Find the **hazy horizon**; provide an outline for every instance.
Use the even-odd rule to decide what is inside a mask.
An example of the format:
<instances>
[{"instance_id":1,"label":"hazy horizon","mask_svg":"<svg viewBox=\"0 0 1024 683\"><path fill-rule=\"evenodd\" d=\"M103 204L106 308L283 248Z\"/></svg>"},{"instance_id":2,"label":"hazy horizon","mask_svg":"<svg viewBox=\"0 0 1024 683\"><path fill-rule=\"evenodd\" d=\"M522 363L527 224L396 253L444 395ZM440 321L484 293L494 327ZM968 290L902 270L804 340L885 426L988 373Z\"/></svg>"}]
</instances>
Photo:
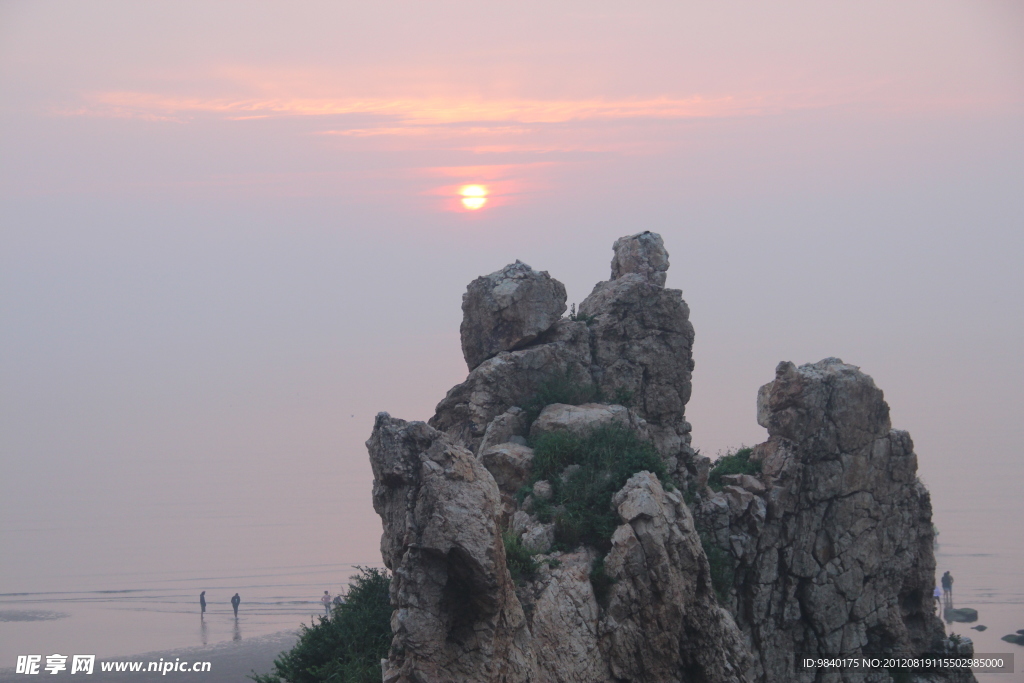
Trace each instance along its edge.
<instances>
[{"instance_id":1,"label":"hazy horizon","mask_svg":"<svg viewBox=\"0 0 1024 683\"><path fill-rule=\"evenodd\" d=\"M427 419L447 390L467 375L458 340L461 295L469 281L519 259L565 283L573 303L608 275L613 240L645 229L660 232L671 257L668 286L682 289L696 331L693 397L687 409L696 447L708 455L766 438L755 419L756 392L783 359L806 364L832 355L861 367L887 395L894 427L911 433L944 541L985 541L1024 558L1020 543L1000 538L1002 524L1021 515L1024 320L1024 10L1019 3L987 1L825 4L811 2L624 5L620 2L375 4L354 8L332 4L0 2L0 454L0 593L114 586L172 570L193 576L261 567L379 563L380 523L370 504L370 472L364 444L378 410L406 419ZM465 211L457 193L466 183L487 186L487 204Z\"/></svg>"}]
</instances>

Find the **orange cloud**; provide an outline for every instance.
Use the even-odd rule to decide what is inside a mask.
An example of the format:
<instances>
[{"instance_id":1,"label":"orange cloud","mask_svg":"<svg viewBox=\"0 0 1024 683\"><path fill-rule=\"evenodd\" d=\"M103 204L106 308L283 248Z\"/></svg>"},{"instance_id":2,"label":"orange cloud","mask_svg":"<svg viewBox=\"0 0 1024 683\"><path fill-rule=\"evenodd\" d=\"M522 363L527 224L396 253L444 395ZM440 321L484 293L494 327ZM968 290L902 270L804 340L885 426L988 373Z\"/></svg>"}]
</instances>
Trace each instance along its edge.
<instances>
[{"instance_id":1,"label":"orange cloud","mask_svg":"<svg viewBox=\"0 0 1024 683\"><path fill-rule=\"evenodd\" d=\"M410 125L462 124L476 122L509 122L525 124L634 119L665 119L762 114L778 108L757 97L742 100L732 97L706 99L699 96L687 99L591 100L484 99L472 98L313 98L291 97L263 98L200 98L125 91L93 93L84 107L76 109L73 113L100 115L180 118L187 115L206 114L221 115L229 119L295 116L330 116L360 114L384 116Z\"/></svg>"},{"instance_id":2,"label":"orange cloud","mask_svg":"<svg viewBox=\"0 0 1024 683\"><path fill-rule=\"evenodd\" d=\"M318 134L354 137L395 136L446 136L450 137L463 136L520 134L530 132L530 128L509 126L495 127L478 127L460 128L433 126L403 126L397 127L362 128L318 131Z\"/></svg>"}]
</instances>

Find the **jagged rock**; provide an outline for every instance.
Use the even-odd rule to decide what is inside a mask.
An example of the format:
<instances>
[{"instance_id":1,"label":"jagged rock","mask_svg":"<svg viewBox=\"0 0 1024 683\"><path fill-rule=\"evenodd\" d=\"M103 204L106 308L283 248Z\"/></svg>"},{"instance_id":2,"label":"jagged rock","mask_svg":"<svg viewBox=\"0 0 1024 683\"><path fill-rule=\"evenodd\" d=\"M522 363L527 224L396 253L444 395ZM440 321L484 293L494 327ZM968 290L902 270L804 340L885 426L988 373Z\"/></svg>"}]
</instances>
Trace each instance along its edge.
<instances>
[{"instance_id":1,"label":"jagged rock","mask_svg":"<svg viewBox=\"0 0 1024 683\"><path fill-rule=\"evenodd\" d=\"M463 353L470 370L501 352L522 347L534 341L560 319L566 308L566 292L564 286L545 272L538 272L517 260L499 271L478 278L469 285L462 301L463 321L460 329Z\"/></svg>"},{"instance_id":2,"label":"jagged rock","mask_svg":"<svg viewBox=\"0 0 1024 683\"><path fill-rule=\"evenodd\" d=\"M531 515L526 511L519 510L511 518L509 528L513 533L519 536L526 532L532 522Z\"/></svg>"},{"instance_id":3,"label":"jagged rock","mask_svg":"<svg viewBox=\"0 0 1024 683\"><path fill-rule=\"evenodd\" d=\"M659 234L646 231L631 236L619 238L613 245L614 255L611 266L611 279L615 280L627 274L637 274L656 286L665 286L669 264L668 253Z\"/></svg>"},{"instance_id":4,"label":"jagged rock","mask_svg":"<svg viewBox=\"0 0 1024 683\"><path fill-rule=\"evenodd\" d=\"M391 620L394 637L388 659L383 665L386 683L465 681L529 681L535 668L526 621L505 564L504 548L496 519L500 503L497 484L472 453L452 442L447 436L418 421L409 423L380 413L367 444L374 476L373 503L384 524L381 546L384 563L392 571L391 598L396 610Z\"/></svg>"},{"instance_id":5,"label":"jagged rock","mask_svg":"<svg viewBox=\"0 0 1024 683\"><path fill-rule=\"evenodd\" d=\"M723 475L721 478L723 484L733 485L755 494L761 495L765 493L766 489L765 485L756 477L746 474L736 474L732 475Z\"/></svg>"},{"instance_id":6,"label":"jagged rock","mask_svg":"<svg viewBox=\"0 0 1024 683\"><path fill-rule=\"evenodd\" d=\"M538 523L531 526L523 533L521 540L524 547L531 552L536 553L544 553L548 551L554 543L555 537L555 526L553 523L545 524Z\"/></svg>"},{"instance_id":7,"label":"jagged rock","mask_svg":"<svg viewBox=\"0 0 1024 683\"><path fill-rule=\"evenodd\" d=\"M534 451L529 447L513 443L503 443L481 451L480 461L493 477L498 486L503 492L514 494L525 484L530 475Z\"/></svg>"},{"instance_id":8,"label":"jagged rock","mask_svg":"<svg viewBox=\"0 0 1024 683\"><path fill-rule=\"evenodd\" d=\"M472 370L464 382L452 388L438 405L435 414L429 421L430 426L445 432L462 445L476 452L484 437L486 429L494 418L515 406L521 406L531 398L543 384L555 378L566 377L585 383L591 382L590 366L591 358L588 326L583 322L576 322L563 319L555 324L536 345L520 350L500 353Z\"/></svg>"},{"instance_id":9,"label":"jagged rock","mask_svg":"<svg viewBox=\"0 0 1024 683\"><path fill-rule=\"evenodd\" d=\"M769 435L803 445L804 450L820 458L841 452L852 453L868 443L887 436L891 428L888 406L873 381L854 366L843 364L840 359L829 358L798 368L791 362L780 363L776 370L776 380L761 387L758 393L758 423L769 431Z\"/></svg>"},{"instance_id":10,"label":"jagged rock","mask_svg":"<svg viewBox=\"0 0 1024 683\"><path fill-rule=\"evenodd\" d=\"M601 427L613 425L635 431L640 438L645 439L649 438L645 421L625 406L591 403L580 405L552 404L545 407L531 426L530 436L535 438L541 435L556 432L567 432L584 438L594 430Z\"/></svg>"},{"instance_id":11,"label":"jagged rock","mask_svg":"<svg viewBox=\"0 0 1024 683\"><path fill-rule=\"evenodd\" d=\"M730 615L718 606L711 585L709 568L689 511L678 493L666 492L653 474L639 471L613 498L613 502L623 523L612 536L612 548L605 560L605 570L615 582L611 588L608 607L601 621L602 644L608 653L612 674L618 679L633 681L744 681L748 656L743 640Z\"/></svg>"},{"instance_id":12,"label":"jagged rock","mask_svg":"<svg viewBox=\"0 0 1024 683\"><path fill-rule=\"evenodd\" d=\"M592 550L560 555L558 568L542 568L539 576L520 591L524 599L534 642L540 644L536 651L539 672L538 680L554 683L613 683L611 672L599 642L599 620L601 612L589 578L590 568L595 557Z\"/></svg>"},{"instance_id":13,"label":"jagged rock","mask_svg":"<svg viewBox=\"0 0 1024 683\"><path fill-rule=\"evenodd\" d=\"M936 646L945 637L941 621L933 614L934 559L930 496L916 477L917 459L908 433L890 430L889 409L874 381L855 367L832 357L811 365L778 364L775 381L759 389L757 421L769 430L769 441L755 447L751 459L762 461L763 475L755 480L766 487L764 498L752 494L748 486L731 485L704 501L698 510L699 525L735 565L730 607L754 648L756 679L769 683L805 680L793 668L792 652L829 655L880 652L923 653ZM933 680L974 680L967 672Z\"/></svg>"},{"instance_id":14,"label":"jagged rock","mask_svg":"<svg viewBox=\"0 0 1024 683\"><path fill-rule=\"evenodd\" d=\"M382 556L392 571L393 641L384 669L386 683L457 681L516 683L675 683L890 682L886 672L824 675L794 671L794 654L973 652L970 641L950 642L933 612L934 558L929 494L916 478L916 457L908 434L890 429L888 407L870 378L835 358L799 368L784 362L758 396L758 421L769 430L769 440L753 449L762 474L726 476L721 493L706 489L709 461L690 449L690 426L684 417L691 386L693 329L680 291L664 288L667 255L658 235L643 233L616 242L611 281L599 283L580 306L578 320L539 321L530 296L499 291L506 281L521 286L515 273L479 279L467 293L465 346L471 371L439 404L428 426L379 416L368 446L374 473L374 505L383 520ZM530 479L530 454L524 438L540 397L556 395L558 382L595 386L614 405L548 406L534 423L534 434L560 429L584 433L599 424L624 424L645 433L664 459L678 489L667 492L654 474L638 471L611 500L621 523L609 542L539 556L536 571L514 584L507 568L502 533L511 530L529 550L550 552L556 526L530 513L562 514L552 495L577 464L540 483L521 503L511 493ZM971 673L919 675L917 683L969 683ZM561 315L565 296L549 281L560 311L544 293L544 315ZM519 307L505 319L497 301L502 295ZM700 535L681 492L694 502Z\"/></svg>"},{"instance_id":15,"label":"jagged rock","mask_svg":"<svg viewBox=\"0 0 1024 683\"><path fill-rule=\"evenodd\" d=\"M525 412L517 406L513 406L493 419L486 427L483 438L479 447L479 452L483 453L491 445L513 442L526 445L525 435L527 434L527 429Z\"/></svg>"},{"instance_id":16,"label":"jagged rock","mask_svg":"<svg viewBox=\"0 0 1024 683\"><path fill-rule=\"evenodd\" d=\"M691 426L685 419L685 406L691 394L693 328L688 319L689 311L680 290L667 289L648 282L641 274L629 273L616 279L598 284L580 306L580 314L594 317L589 325L592 353L592 374L602 394L614 401L632 406L640 417L646 420L655 446L664 457L693 456L689 447Z\"/></svg>"},{"instance_id":17,"label":"jagged rock","mask_svg":"<svg viewBox=\"0 0 1024 683\"><path fill-rule=\"evenodd\" d=\"M721 493L725 498L732 512L737 516L741 515L745 513L754 500L754 495L747 490L738 486L724 486Z\"/></svg>"}]
</instances>

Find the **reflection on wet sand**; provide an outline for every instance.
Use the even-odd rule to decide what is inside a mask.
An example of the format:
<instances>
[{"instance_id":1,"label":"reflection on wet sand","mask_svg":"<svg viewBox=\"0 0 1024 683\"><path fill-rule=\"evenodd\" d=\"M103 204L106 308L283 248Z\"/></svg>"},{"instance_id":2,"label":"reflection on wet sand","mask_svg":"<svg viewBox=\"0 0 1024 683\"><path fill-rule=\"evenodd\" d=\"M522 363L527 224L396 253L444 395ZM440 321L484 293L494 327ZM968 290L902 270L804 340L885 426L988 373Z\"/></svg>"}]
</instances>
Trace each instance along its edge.
<instances>
[{"instance_id":1,"label":"reflection on wet sand","mask_svg":"<svg viewBox=\"0 0 1024 683\"><path fill-rule=\"evenodd\" d=\"M239 622L237 616L234 621L233 640L236 641L241 641L242 639Z\"/></svg>"},{"instance_id":2,"label":"reflection on wet sand","mask_svg":"<svg viewBox=\"0 0 1024 683\"><path fill-rule=\"evenodd\" d=\"M203 646L208 645L208 626L201 614L201 621L200 632L201 642Z\"/></svg>"}]
</instances>

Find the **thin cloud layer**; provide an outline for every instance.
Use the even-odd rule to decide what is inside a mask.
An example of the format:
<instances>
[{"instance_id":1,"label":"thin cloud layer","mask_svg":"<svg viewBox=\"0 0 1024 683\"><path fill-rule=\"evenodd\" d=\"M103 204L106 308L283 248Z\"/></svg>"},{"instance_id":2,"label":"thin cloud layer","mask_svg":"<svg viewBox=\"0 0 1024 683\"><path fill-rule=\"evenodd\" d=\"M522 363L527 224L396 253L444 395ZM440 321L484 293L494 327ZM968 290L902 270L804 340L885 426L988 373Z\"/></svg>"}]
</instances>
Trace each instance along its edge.
<instances>
[{"instance_id":1,"label":"thin cloud layer","mask_svg":"<svg viewBox=\"0 0 1024 683\"><path fill-rule=\"evenodd\" d=\"M785 104L761 96L675 99L670 98L607 100L565 100L449 98L333 98L293 97L261 98L205 98L130 91L109 91L90 94L83 105L67 113L97 116L185 119L198 114L214 114L229 119L248 119L256 117L323 116L366 114L389 117L411 125L444 124L487 122L560 123L574 121L640 119L670 119L721 116L755 115L775 112L787 108Z\"/></svg>"}]
</instances>

